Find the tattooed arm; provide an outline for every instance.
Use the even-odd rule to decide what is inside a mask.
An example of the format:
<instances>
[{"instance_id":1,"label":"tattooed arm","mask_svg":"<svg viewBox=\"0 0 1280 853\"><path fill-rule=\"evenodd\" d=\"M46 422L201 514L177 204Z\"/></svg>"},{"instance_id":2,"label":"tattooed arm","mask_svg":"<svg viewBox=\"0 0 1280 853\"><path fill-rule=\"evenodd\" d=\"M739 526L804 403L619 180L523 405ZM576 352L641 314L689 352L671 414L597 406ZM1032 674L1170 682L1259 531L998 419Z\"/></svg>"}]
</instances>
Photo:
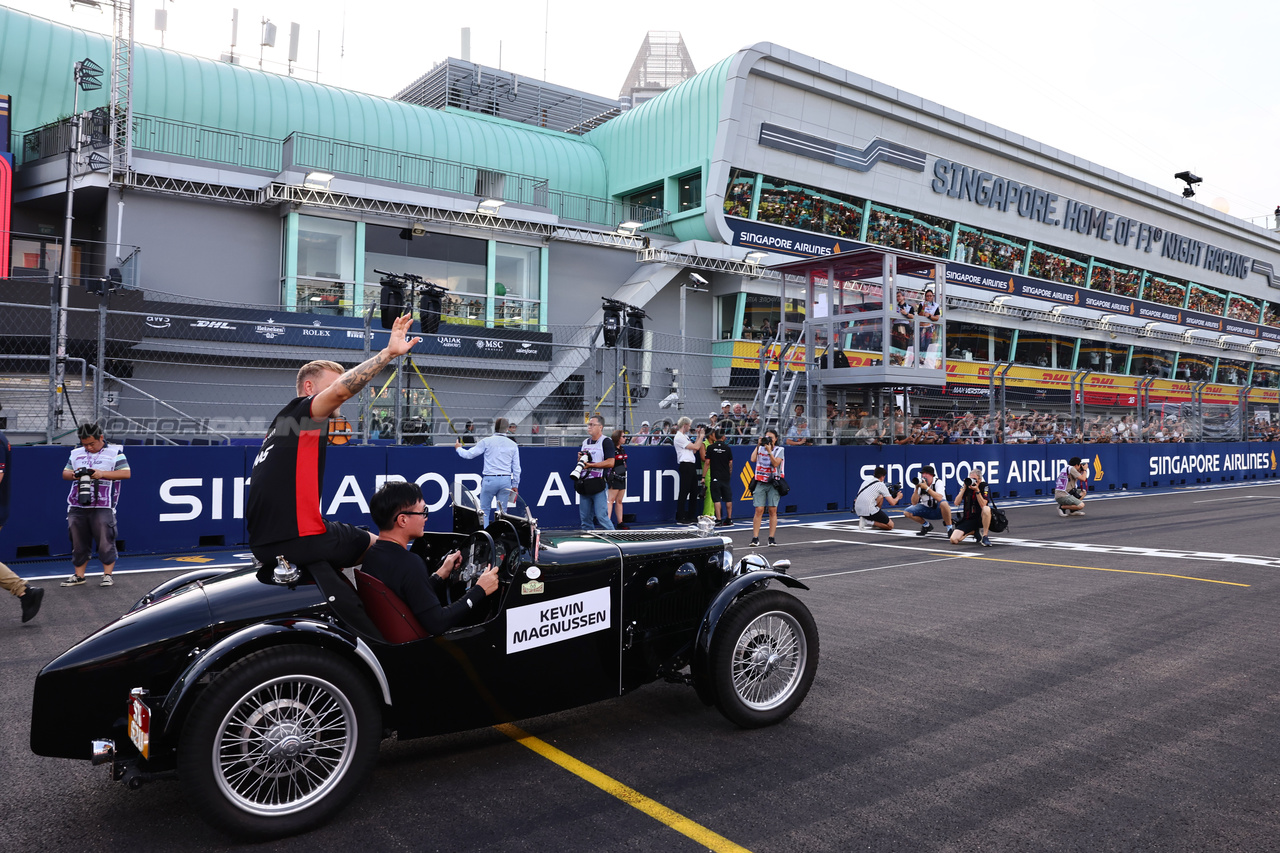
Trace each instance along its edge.
<instances>
[{"instance_id":1,"label":"tattooed arm","mask_svg":"<svg viewBox=\"0 0 1280 853\"><path fill-rule=\"evenodd\" d=\"M325 418L338 410L342 403L358 394L365 386L396 358L409 352L422 339L417 337L408 340L407 333L413 322L412 314L405 314L396 319L391 330L390 339L387 346L370 359L346 372L313 399L311 409L312 418Z\"/></svg>"}]
</instances>

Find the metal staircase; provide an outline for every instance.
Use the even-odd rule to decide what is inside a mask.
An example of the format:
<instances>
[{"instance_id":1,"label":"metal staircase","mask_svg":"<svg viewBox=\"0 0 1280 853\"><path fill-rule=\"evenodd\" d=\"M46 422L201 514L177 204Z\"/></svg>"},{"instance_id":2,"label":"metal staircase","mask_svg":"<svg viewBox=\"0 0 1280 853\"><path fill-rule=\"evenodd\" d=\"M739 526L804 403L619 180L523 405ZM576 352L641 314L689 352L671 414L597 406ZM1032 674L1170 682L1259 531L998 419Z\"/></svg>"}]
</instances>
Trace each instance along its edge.
<instances>
[{"instance_id":1,"label":"metal staircase","mask_svg":"<svg viewBox=\"0 0 1280 853\"><path fill-rule=\"evenodd\" d=\"M759 414L760 433L771 427L777 429L781 435L788 412L792 409L797 392L804 382L805 370L797 370L791 358L796 353L804 353L805 348L802 337L795 340L774 340L761 349L757 390L752 406ZM778 368L771 371L769 364L776 349Z\"/></svg>"}]
</instances>

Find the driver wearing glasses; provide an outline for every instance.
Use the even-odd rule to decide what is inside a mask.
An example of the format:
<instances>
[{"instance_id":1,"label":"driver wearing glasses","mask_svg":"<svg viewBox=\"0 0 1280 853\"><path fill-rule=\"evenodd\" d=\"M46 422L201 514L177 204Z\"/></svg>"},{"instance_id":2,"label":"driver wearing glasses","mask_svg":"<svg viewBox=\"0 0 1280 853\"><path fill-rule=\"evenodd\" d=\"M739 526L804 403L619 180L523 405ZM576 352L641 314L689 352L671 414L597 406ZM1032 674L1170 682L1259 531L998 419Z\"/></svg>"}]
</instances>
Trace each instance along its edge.
<instances>
[{"instance_id":1,"label":"driver wearing glasses","mask_svg":"<svg viewBox=\"0 0 1280 853\"><path fill-rule=\"evenodd\" d=\"M419 556L407 550L411 543L422 536L428 513L419 486L411 482L387 481L370 499L370 514L379 531L376 542L364 555L362 570L380 581L404 602L427 633L438 635L461 623L474 607L498 588L498 567L490 565L461 599L446 606L440 603L450 575L461 563L462 555L455 551L445 557L437 570L431 574Z\"/></svg>"}]
</instances>

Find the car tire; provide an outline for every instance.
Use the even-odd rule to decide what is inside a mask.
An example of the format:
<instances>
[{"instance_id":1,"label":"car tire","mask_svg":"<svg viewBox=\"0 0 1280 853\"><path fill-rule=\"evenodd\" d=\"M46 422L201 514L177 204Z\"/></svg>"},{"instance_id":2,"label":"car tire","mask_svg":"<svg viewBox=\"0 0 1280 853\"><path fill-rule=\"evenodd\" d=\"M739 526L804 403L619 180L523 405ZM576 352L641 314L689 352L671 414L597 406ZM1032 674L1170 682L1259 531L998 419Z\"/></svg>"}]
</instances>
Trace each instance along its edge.
<instances>
[{"instance_id":1,"label":"car tire","mask_svg":"<svg viewBox=\"0 0 1280 853\"><path fill-rule=\"evenodd\" d=\"M818 663L819 645L816 625L807 607L791 594L776 590L763 590L740 598L729 607L715 629L711 650L711 678L718 708L731 721L744 728L754 728L776 723L786 718L800 706L811 686Z\"/></svg>"},{"instance_id":2,"label":"car tire","mask_svg":"<svg viewBox=\"0 0 1280 853\"><path fill-rule=\"evenodd\" d=\"M353 664L330 652L315 647L291 646L261 650L228 667L201 695L184 726L178 749L178 771L191 805L211 825L241 839L266 839L299 833L317 827L342 807L357 791L376 760L381 738L381 703L375 700L369 684Z\"/></svg>"}]
</instances>

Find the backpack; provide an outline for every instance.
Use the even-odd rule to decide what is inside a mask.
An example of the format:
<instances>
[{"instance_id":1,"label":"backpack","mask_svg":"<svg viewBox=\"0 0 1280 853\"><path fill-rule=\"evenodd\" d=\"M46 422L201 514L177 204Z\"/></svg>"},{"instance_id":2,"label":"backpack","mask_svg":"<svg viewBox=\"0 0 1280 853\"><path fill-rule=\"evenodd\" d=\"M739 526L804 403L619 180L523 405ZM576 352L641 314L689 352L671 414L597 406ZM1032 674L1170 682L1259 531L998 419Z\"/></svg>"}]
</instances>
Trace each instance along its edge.
<instances>
[{"instance_id":1,"label":"backpack","mask_svg":"<svg viewBox=\"0 0 1280 853\"><path fill-rule=\"evenodd\" d=\"M991 519L989 529L991 533L1003 533L1009 528L1009 521L1004 511L992 502L990 503L991 513Z\"/></svg>"}]
</instances>

